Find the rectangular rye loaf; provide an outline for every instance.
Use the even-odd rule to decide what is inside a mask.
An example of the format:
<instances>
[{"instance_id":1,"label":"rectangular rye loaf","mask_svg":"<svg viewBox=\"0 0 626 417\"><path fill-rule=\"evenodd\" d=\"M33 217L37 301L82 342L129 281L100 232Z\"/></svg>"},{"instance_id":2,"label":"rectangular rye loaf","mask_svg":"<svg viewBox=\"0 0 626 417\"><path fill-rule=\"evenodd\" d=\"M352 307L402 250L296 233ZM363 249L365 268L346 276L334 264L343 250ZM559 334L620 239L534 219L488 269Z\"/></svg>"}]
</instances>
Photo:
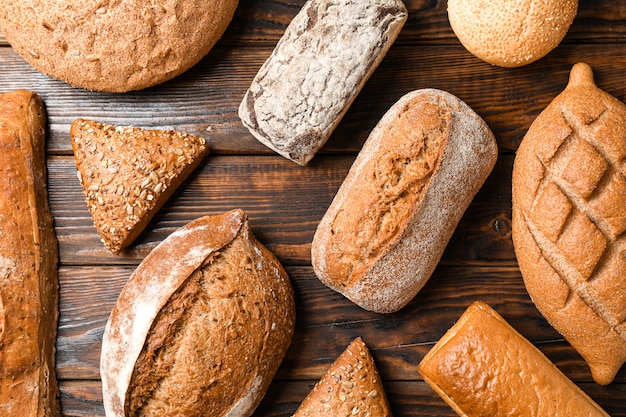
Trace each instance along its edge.
<instances>
[{"instance_id":1,"label":"rectangular rye loaf","mask_svg":"<svg viewBox=\"0 0 626 417\"><path fill-rule=\"evenodd\" d=\"M260 69L244 97L239 109L239 115L243 123L258 140L281 155L301 165L306 165L324 144L398 35L407 18L407 10L401 0L309 0L290 24L272 54Z\"/></svg>"},{"instance_id":2,"label":"rectangular rye loaf","mask_svg":"<svg viewBox=\"0 0 626 417\"><path fill-rule=\"evenodd\" d=\"M40 417L60 416L57 382L55 376L55 346L58 317L58 288L57 275L58 247L47 197L45 155L45 116L42 102L36 94L22 90L0 94L0 380L0 416Z\"/></svg>"}]
</instances>

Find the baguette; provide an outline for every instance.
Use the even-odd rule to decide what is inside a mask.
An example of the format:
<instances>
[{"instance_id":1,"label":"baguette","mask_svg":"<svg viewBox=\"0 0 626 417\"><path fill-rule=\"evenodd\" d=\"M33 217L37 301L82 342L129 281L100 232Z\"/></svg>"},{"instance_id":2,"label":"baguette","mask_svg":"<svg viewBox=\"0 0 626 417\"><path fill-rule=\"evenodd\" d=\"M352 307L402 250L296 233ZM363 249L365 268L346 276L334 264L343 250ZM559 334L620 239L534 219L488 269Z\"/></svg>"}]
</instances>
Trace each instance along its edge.
<instances>
[{"instance_id":1,"label":"baguette","mask_svg":"<svg viewBox=\"0 0 626 417\"><path fill-rule=\"evenodd\" d=\"M406 305L426 283L436 266L458 222L494 166L497 156L497 147L494 136L482 119L457 97L439 90L427 89L407 93L383 117L368 138L331 204L318 226L313 240L311 252L314 270L321 281L367 310L383 313L394 312Z\"/></svg>"},{"instance_id":2,"label":"baguette","mask_svg":"<svg viewBox=\"0 0 626 417\"><path fill-rule=\"evenodd\" d=\"M106 326L102 344L101 367L104 405L107 417L153 416L213 416L246 417L252 414L266 391L285 354L293 335L295 316L294 297L289 278L275 256L259 243L251 233L246 214L239 209L220 215L203 217L189 223L168 237L147 256L132 275L120 294Z\"/></svg>"},{"instance_id":3,"label":"baguette","mask_svg":"<svg viewBox=\"0 0 626 417\"><path fill-rule=\"evenodd\" d=\"M331 366L326 373L300 405L293 417L342 416L365 417L392 417L382 382L373 359L367 347L361 338L355 338Z\"/></svg>"},{"instance_id":4,"label":"baguette","mask_svg":"<svg viewBox=\"0 0 626 417\"><path fill-rule=\"evenodd\" d=\"M401 0L308 0L291 22L272 54L260 69L240 104L239 115L242 122L259 141L279 154L301 165L306 165L327 140L366 82L377 67L398 35L408 16L406 8Z\"/></svg>"},{"instance_id":5,"label":"baguette","mask_svg":"<svg viewBox=\"0 0 626 417\"><path fill-rule=\"evenodd\" d=\"M609 416L601 408L567 377L546 357L526 339L511 327L501 316L485 303L475 302L465 312L454 326L440 339L419 364L418 368L425 381L461 416L470 417L528 416L579 417Z\"/></svg>"},{"instance_id":6,"label":"baguette","mask_svg":"<svg viewBox=\"0 0 626 417\"><path fill-rule=\"evenodd\" d=\"M569 84L534 121L524 138L516 154L512 180L513 211L512 232L514 247L526 288L538 309L548 321L581 355L589 365L594 380L603 385L610 383L626 359L626 190L626 171L623 163L626 156L626 105L597 87L594 82L592 70L587 64L579 63L572 68Z\"/></svg>"},{"instance_id":7,"label":"baguette","mask_svg":"<svg viewBox=\"0 0 626 417\"><path fill-rule=\"evenodd\" d=\"M58 246L47 196L47 176L45 158L45 114L42 100L33 92L18 90L0 95L0 226L0 416L57 417L61 415L55 369L55 352L58 316L58 282L57 278Z\"/></svg>"}]
</instances>

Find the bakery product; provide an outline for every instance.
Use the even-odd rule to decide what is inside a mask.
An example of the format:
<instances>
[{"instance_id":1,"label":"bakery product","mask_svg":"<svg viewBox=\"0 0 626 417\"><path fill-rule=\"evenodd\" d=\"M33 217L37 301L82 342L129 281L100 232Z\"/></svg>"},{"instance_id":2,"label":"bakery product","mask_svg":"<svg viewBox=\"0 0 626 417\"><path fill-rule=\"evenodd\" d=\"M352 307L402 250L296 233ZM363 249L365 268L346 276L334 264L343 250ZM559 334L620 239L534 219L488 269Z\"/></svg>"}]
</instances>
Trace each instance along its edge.
<instances>
[{"instance_id":1,"label":"bakery product","mask_svg":"<svg viewBox=\"0 0 626 417\"><path fill-rule=\"evenodd\" d=\"M372 73L377 67L398 35L408 16L406 8L401 0L308 0L291 22L272 54L258 72L240 104L239 115L242 122L259 141L281 155L301 165L306 165L327 140Z\"/></svg>"},{"instance_id":2,"label":"bakery product","mask_svg":"<svg viewBox=\"0 0 626 417\"><path fill-rule=\"evenodd\" d=\"M173 78L190 68L204 57L222 35L232 18L237 5L237 0L212 0L197 2L178 0L157 3L146 0L80 0L69 2L53 2L42 0L21 1L0 0L0 26L11 45L26 61L39 71L77 87L106 92L122 92L146 88Z\"/></svg>"},{"instance_id":3,"label":"bakery product","mask_svg":"<svg viewBox=\"0 0 626 417\"><path fill-rule=\"evenodd\" d=\"M392 417L382 382L377 370L373 359L365 343L358 336L350 344L331 366L326 373L302 402L293 417L342 416L369 417Z\"/></svg>"},{"instance_id":4,"label":"bakery product","mask_svg":"<svg viewBox=\"0 0 626 417\"><path fill-rule=\"evenodd\" d=\"M506 2L483 0L448 0L448 16L452 29L466 49L477 57L491 64L504 67L519 67L533 62L545 56L557 46L565 36L577 13L578 0L511 0Z\"/></svg>"},{"instance_id":5,"label":"bakery product","mask_svg":"<svg viewBox=\"0 0 626 417\"><path fill-rule=\"evenodd\" d=\"M521 143L515 159L512 182L513 209L512 230L514 247L526 288L537 307L555 329L563 335L588 363L594 379L601 384L609 384L626 359L626 200L626 105L595 86L591 69L587 64L579 63L572 68L568 85L533 122Z\"/></svg>"},{"instance_id":6,"label":"bakery product","mask_svg":"<svg viewBox=\"0 0 626 417\"><path fill-rule=\"evenodd\" d=\"M609 416L600 407L569 379L544 355L505 321L501 316L485 303L474 302L428 353L420 363L418 368L425 381L460 415L468 417L529 416L573 417Z\"/></svg>"},{"instance_id":7,"label":"bakery product","mask_svg":"<svg viewBox=\"0 0 626 417\"><path fill-rule=\"evenodd\" d=\"M36 93L19 90L0 94L0 237L0 406L0 414L4 416L45 417L60 417L59 394L55 370L55 352L58 316L58 286L57 275L58 247L47 197L47 176L45 158L45 113L42 101Z\"/></svg>"},{"instance_id":8,"label":"bakery product","mask_svg":"<svg viewBox=\"0 0 626 417\"><path fill-rule=\"evenodd\" d=\"M483 120L457 97L441 90L425 89L408 93L389 109L371 133L328 209L317 227L311 250L313 268L321 281L367 310L384 313L396 311L408 303L424 285L437 265L449 239L466 209L494 166L498 152L494 136Z\"/></svg>"},{"instance_id":9,"label":"bakery product","mask_svg":"<svg viewBox=\"0 0 626 417\"><path fill-rule=\"evenodd\" d=\"M105 410L108 417L187 415L233 416L238 417L251 415L266 391L286 352L293 334L295 317L294 298L289 278L277 259L253 237L245 213L239 209L219 215L202 217L177 230L152 251L137 268L120 294L106 326L102 344L101 369Z\"/></svg>"},{"instance_id":10,"label":"bakery product","mask_svg":"<svg viewBox=\"0 0 626 417\"><path fill-rule=\"evenodd\" d=\"M118 253L133 242L160 208L210 151L204 139L190 134L174 131L150 130L129 126L119 126L79 119L72 123L70 135L81 185L95 225L106 247L114 253Z\"/></svg>"}]
</instances>

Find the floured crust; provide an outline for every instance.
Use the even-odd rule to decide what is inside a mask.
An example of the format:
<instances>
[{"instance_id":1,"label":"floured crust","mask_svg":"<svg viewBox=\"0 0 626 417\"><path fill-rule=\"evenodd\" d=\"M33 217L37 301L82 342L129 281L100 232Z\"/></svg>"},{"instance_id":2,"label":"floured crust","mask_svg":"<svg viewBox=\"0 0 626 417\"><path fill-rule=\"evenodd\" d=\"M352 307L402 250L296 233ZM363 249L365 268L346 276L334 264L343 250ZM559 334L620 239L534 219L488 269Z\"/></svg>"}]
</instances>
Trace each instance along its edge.
<instances>
[{"instance_id":1,"label":"floured crust","mask_svg":"<svg viewBox=\"0 0 626 417\"><path fill-rule=\"evenodd\" d=\"M53 2L41 0L16 1L12 0L0 0L0 24L7 39L18 53L35 68L44 73L78 87L107 92L122 92L141 89L161 83L178 75L190 68L204 57L222 35L232 18L237 5L237 0L211 0L196 2L174 0L157 3L145 0L76 0L69 2Z\"/></svg>"},{"instance_id":2,"label":"floured crust","mask_svg":"<svg viewBox=\"0 0 626 417\"><path fill-rule=\"evenodd\" d=\"M564 336L589 364L594 379L601 384L609 384L626 359L626 206L626 179L624 165L626 158L626 105L595 86L591 69L586 63L573 66L568 86L534 121L518 149L513 172L513 240L517 257L526 287L537 307L555 329Z\"/></svg>"},{"instance_id":3,"label":"floured crust","mask_svg":"<svg viewBox=\"0 0 626 417\"><path fill-rule=\"evenodd\" d=\"M589 416L609 416L602 409L568 378L546 357L526 339L511 327L501 316L485 303L474 302L428 353L420 363L418 369L426 382L461 416L473 417L488 416L526 416L535 415L560 417Z\"/></svg>"},{"instance_id":4,"label":"floured crust","mask_svg":"<svg viewBox=\"0 0 626 417\"><path fill-rule=\"evenodd\" d=\"M312 243L312 262L316 273L322 282L341 293L365 309L384 313L396 311L408 303L424 285L434 270L460 218L491 171L497 158L497 146L493 135L483 120L458 98L441 90L426 89L412 92L401 98L384 116L370 135L318 227Z\"/></svg>"},{"instance_id":5,"label":"floured crust","mask_svg":"<svg viewBox=\"0 0 626 417\"><path fill-rule=\"evenodd\" d=\"M125 127L79 119L72 123L70 134L80 182L95 225L106 247L114 253L118 253L133 242L160 208L210 151L204 139L190 134L174 131L149 130L130 126Z\"/></svg>"},{"instance_id":6,"label":"floured crust","mask_svg":"<svg viewBox=\"0 0 626 417\"><path fill-rule=\"evenodd\" d=\"M355 338L331 366L327 372L303 401L293 416L294 417L341 416L370 417L391 417L391 414L382 382L377 370L373 359L367 347L361 338Z\"/></svg>"},{"instance_id":7,"label":"floured crust","mask_svg":"<svg viewBox=\"0 0 626 417\"><path fill-rule=\"evenodd\" d=\"M327 140L368 79L379 64L398 35L408 16L406 8L401 0L308 0L291 22L272 54L260 69L240 104L239 115L242 122L259 141L283 156L301 165L306 165Z\"/></svg>"},{"instance_id":8,"label":"floured crust","mask_svg":"<svg viewBox=\"0 0 626 417\"><path fill-rule=\"evenodd\" d=\"M58 280L57 275L58 245L53 226L53 221L48 202L45 150L45 112L41 99L34 92L20 90L0 94L0 237L0 373L0 414L4 416L60 417L59 393L55 370L55 353L58 317Z\"/></svg>"},{"instance_id":9,"label":"floured crust","mask_svg":"<svg viewBox=\"0 0 626 417\"><path fill-rule=\"evenodd\" d=\"M217 416L250 416L267 389L291 341L295 318L293 294L287 274L273 255L256 241L249 231L246 215L239 209L219 216L203 217L176 231L148 255L132 276L120 295L105 329L101 360L104 405L108 416L195 415L202 411ZM249 356L242 359L241 352L246 352Z\"/></svg>"}]
</instances>

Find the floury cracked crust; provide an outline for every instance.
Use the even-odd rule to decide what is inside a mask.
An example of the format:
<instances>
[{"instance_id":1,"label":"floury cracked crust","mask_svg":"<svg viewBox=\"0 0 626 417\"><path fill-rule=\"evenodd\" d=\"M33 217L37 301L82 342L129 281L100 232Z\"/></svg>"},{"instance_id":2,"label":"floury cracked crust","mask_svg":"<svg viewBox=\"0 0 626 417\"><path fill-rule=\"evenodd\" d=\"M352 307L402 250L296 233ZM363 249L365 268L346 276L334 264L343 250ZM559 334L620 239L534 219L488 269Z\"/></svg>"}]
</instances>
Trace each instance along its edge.
<instances>
[{"instance_id":1,"label":"floury cracked crust","mask_svg":"<svg viewBox=\"0 0 626 417\"><path fill-rule=\"evenodd\" d=\"M264 395L285 354L293 336L295 317L294 295L289 278L275 256L259 243L251 233L246 214L239 209L220 215L203 217L193 221L172 234L151 252L135 271L122 291L106 326L102 344L101 367L104 405L107 417L217 416L246 417L251 415Z\"/></svg>"},{"instance_id":2,"label":"floury cracked crust","mask_svg":"<svg viewBox=\"0 0 626 417\"><path fill-rule=\"evenodd\" d=\"M63 1L29 0L22 1L0 0L0 27L13 48L30 64L39 71L77 87L106 92L122 92L147 88L175 77L193 66L205 56L221 36L230 22L237 6L237 0L208 0L197 2L174 0L155 2L144 0L85 0Z\"/></svg>"}]
</instances>

